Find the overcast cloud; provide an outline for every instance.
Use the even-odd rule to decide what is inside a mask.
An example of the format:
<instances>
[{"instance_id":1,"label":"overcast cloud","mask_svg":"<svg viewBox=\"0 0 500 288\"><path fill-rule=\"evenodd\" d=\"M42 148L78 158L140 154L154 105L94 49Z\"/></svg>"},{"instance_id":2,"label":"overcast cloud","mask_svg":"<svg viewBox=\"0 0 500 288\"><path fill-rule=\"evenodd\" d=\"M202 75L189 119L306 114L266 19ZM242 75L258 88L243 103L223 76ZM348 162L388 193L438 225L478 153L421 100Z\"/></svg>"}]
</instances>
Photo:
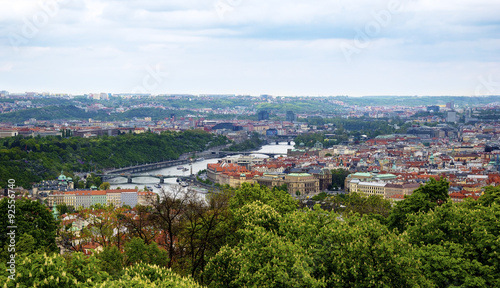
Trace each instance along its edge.
<instances>
[{"instance_id":1,"label":"overcast cloud","mask_svg":"<svg viewBox=\"0 0 500 288\"><path fill-rule=\"evenodd\" d=\"M133 92L139 87L151 94L176 93L208 94L213 93L329 96L333 95L467 95L500 94L500 2L493 0L387 0L382 1L312 0L202 0L157 1L52 0L44 1L0 0L0 89L15 92L35 91L64 92L75 94L97 92L124 93Z\"/></svg>"}]
</instances>

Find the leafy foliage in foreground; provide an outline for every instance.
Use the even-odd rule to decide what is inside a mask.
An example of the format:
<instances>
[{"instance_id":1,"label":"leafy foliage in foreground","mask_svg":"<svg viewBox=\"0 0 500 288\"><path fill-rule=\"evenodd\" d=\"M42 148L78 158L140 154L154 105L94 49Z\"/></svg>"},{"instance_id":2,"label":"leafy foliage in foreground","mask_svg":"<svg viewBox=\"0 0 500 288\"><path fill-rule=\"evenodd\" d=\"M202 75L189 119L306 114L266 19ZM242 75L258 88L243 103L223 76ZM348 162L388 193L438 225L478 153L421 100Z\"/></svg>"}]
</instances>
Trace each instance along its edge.
<instances>
[{"instance_id":1,"label":"leafy foliage in foreground","mask_svg":"<svg viewBox=\"0 0 500 288\"><path fill-rule=\"evenodd\" d=\"M500 276L500 221L499 188L487 188L487 193L476 202L454 203L447 200L447 182L442 179L423 186L412 197L396 204L401 207L375 217L376 209L364 216L350 213L346 219L335 213L321 210L318 205L312 210L307 209L282 213L272 206L265 204L245 187L239 190L247 191L247 201L235 201L241 205L233 206L237 229L234 233L237 241L227 242L207 264L204 274L209 287L232 287L253 286L274 287L498 287ZM398 225L394 226L384 218L398 218ZM236 198L241 191L236 191Z\"/></svg>"},{"instance_id":2,"label":"leafy foliage in foreground","mask_svg":"<svg viewBox=\"0 0 500 288\"><path fill-rule=\"evenodd\" d=\"M18 261L15 280L11 280L7 275L4 263L0 264L2 270L0 273L0 282L4 283L3 287L119 287L163 287L167 288L174 287L202 287L191 278L180 276L169 269L162 267L143 263L139 263L123 269L117 279L113 279L110 275L101 270L102 261L93 256L88 257L80 253L76 253L67 259L57 254L35 253L21 257Z\"/></svg>"},{"instance_id":3,"label":"leafy foliage in foreground","mask_svg":"<svg viewBox=\"0 0 500 288\"><path fill-rule=\"evenodd\" d=\"M500 187L488 187L478 201L467 200L462 203L453 203L447 199L446 190L449 184L443 180L429 182L410 197L400 202L391 211L365 208L371 204L377 206L381 203L356 199L349 203L353 209L345 210L342 215L315 207L298 210L296 201L284 191L245 184L233 193L215 194L203 205L196 204L191 197L173 197L170 204L164 201L151 208L158 217L172 217L172 237L179 240L170 253L157 251L157 245L136 237L124 244L123 253L115 246L107 247L96 256L85 256L77 252L67 258L35 249L35 242L32 236L25 234L20 237L18 245L21 254L16 259L18 264L16 278L20 287L199 287L203 285L210 287L471 287L500 287ZM6 287L15 287L15 283L7 279L5 254L0 254L0 281ZM399 226L392 226L391 218L397 217ZM170 228L164 225L164 232Z\"/></svg>"}]
</instances>

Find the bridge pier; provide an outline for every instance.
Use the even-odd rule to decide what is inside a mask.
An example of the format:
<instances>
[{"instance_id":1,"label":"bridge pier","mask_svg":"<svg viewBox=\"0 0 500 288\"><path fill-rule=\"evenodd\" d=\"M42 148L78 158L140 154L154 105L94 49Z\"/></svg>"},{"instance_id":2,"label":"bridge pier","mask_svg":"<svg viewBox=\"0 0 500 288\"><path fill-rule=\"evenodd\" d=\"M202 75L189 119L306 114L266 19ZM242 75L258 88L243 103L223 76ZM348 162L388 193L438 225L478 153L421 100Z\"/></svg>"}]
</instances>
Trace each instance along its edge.
<instances>
[{"instance_id":1,"label":"bridge pier","mask_svg":"<svg viewBox=\"0 0 500 288\"><path fill-rule=\"evenodd\" d=\"M162 185L164 182L164 178L165 177L161 176L159 181Z\"/></svg>"},{"instance_id":2,"label":"bridge pier","mask_svg":"<svg viewBox=\"0 0 500 288\"><path fill-rule=\"evenodd\" d=\"M127 183L130 184L132 183L132 176L127 176Z\"/></svg>"},{"instance_id":3,"label":"bridge pier","mask_svg":"<svg viewBox=\"0 0 500 288\"><path fill-rule=\"evenodd\" d=\"M287 145L291 145L291 141L286 142L289 144Z\"/></svg>"},{"instance_id":4,"label":"bridge pier","mask_svg":"<svg viewBox=\"0 0 500 288\"><path fill-rule=\"evenodd\" d=\"M276 145L279 145L279 141L276 141Z\"/></svg>"}]
</instances>

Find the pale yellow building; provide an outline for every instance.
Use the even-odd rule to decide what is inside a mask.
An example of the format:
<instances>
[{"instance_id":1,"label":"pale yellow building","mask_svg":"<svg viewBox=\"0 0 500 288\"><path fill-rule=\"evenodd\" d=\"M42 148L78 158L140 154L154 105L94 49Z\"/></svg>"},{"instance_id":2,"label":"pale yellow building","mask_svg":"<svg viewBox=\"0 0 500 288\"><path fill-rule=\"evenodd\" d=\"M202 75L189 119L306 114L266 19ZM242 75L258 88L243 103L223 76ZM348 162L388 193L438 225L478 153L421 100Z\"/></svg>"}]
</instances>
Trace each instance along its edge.
<instances>
[{"instance_id":1,"label":"pale yellow building","mask_svg":"<svg viewBox=\"0 0 500 288\"><path fill-rule=\"evenodd\" d=\"M71 192L64 192L64 203L69 206L77 207L76 204L76 197L75 192L69 191Z\"/></svg>"},{"instance_id":2,"label":"pale yellow building","mask_svg":"<svg viewBox=\"0 0 500 288\"><path fill-rule=\"evenodd\" d=\"M121 191L119 190L108 190L106 195L106 199L107 205L113 205L117 207L121 207Z\"/></svg>"}]
</instances>

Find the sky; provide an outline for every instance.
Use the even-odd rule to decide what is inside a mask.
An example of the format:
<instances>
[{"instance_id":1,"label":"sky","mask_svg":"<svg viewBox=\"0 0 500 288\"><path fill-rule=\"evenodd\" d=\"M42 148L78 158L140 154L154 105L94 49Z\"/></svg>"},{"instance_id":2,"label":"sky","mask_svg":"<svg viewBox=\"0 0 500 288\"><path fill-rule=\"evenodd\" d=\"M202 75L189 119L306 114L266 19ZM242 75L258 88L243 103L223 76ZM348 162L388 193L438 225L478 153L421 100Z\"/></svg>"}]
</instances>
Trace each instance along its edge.
<instances>
[{"instance_id":1,"label":"sky","mask_svg":"<svg viewBox=\"0 0 500 288\"><path fill-rule=\"evenodd\" d=\"M15 93L28 91L77 94L91 93L216 94L301 96L428 95L452 95L461 96L500 95L500 1L496 0L272 0L60 0L0 0L0 89Z\"/></svg>"}]
</instances>

